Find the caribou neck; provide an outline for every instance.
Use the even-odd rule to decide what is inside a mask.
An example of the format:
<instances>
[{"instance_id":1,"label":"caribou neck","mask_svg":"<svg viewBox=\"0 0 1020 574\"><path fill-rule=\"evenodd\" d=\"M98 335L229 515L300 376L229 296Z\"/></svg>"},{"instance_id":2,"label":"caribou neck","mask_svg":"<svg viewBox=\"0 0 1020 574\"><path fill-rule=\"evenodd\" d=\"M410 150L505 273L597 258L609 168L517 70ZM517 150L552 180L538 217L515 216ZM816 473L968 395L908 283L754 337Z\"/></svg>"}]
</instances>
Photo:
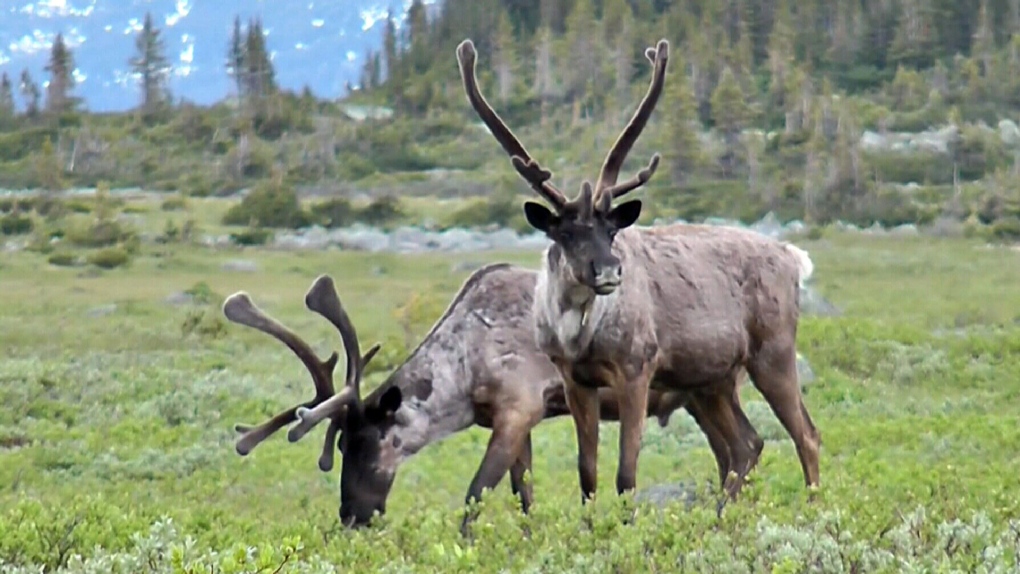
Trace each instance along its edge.
<instances>
[{"instance_id":1,"label":"caribou neck","mask_svg":"<svg viewBox=\"0 0 1020 574\"><path fill-rule=\"evenodd\" d=\"M471 378L462 346L446 344L446 338L437 333L426 342L432 349L419 348L390 378L384 385L395 385L401 388L403 399L401 406L396 413L397 423L394 433L401 438L402 450L405 456L410 456L425 447L463 429L470 427L474 422L473 407L470 396L470 387L465 385Z\"/></svg>"},{"instance_id":2,"label":"caribou neck","mask_svg":"<svg viewBox=\"0 0 1020 574\"><path fill-rule=\"evenodd\" d=\"M591 345L599 326L613 308L618 298L618 290L608 295L597 296L594 291L574 278L557 245L553 244L546 249L536 284L534 306L536 338L540 348L549 355L574 361L584 355Z\"/></svg>"}]
</instances>

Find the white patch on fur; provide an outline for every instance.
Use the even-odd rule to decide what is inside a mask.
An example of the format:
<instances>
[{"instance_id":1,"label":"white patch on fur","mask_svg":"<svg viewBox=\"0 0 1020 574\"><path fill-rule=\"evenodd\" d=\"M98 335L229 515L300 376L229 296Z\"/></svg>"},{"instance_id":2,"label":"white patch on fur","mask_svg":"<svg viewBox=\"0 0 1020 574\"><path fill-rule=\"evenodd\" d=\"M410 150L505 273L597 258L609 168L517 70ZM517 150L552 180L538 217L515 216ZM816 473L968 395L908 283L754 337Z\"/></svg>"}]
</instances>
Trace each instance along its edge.
<instances>
[{"instance_id":1,"label":"white patch on fur","mask_svg":"<svg viewBox=\"0 0 1020 574\"><path fill-rule=\"evenodd\" d=\"M793 244L786 244L786 249L792 253L797 258L799 275L798 284L803 289L808 279L813 275L814 265L807 251Z\"/></svg>"},{"instance_id":2,"label":"white patch on fur","mask_svg":"<svg viewBox=\"0 0 1020 574\"><path fill-rule=\"evenodd\" d=\"M575 360L588 348L602 320L618 299L618 290L608 295L596 296L590 288L577 283L569 276L565 266L561 267L560 275L553 277L547 263L543 263L537 278L534 307L536 338L539 348L546 352L561 354L568 360ZM543 254L543 262L548 262L548 254ZM566 309L560 307L564 300L568 305Z\"/></svg>"}]
</instances>

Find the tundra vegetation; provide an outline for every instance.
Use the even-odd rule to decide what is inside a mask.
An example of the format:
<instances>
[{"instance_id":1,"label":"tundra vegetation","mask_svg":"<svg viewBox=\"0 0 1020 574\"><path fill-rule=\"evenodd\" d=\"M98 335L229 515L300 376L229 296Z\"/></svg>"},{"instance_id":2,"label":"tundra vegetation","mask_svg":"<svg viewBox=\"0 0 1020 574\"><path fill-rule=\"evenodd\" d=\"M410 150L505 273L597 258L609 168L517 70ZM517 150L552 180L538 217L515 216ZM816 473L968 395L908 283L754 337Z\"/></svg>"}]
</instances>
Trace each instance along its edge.
<instances>
[{"instance_id":1,"label":"tundra vegetation","mask_svg":"<svg viewBox=\"0 0 1020 574\"><path fill-rule=\"evenodd\" d=\"M137 110L94 115L73 92L74 48L56 41L47 70L10 71L0 81L0 187L42 189L38 196L0 196L0 570L3 574L143 572L591 572L1014 572L1020 569L1020 515L1015 456L1020 440L1020 302L1018 252L998 244L1020 237L1016 111L1020 65L1017 2L964 0L688 2L446 0L434 19L414 0L405 27L388 23L382 51L371 55L360 89L339 102L275 86L262 22L236 23L229 71L235 96L208 108L181 102L159 85L167 71L151 21L124 55L145 80ZM768 212L809 223L810 233L793 241L809 252L816 268L809 287L835 303L836 312L799 318L798 349L815 373L802 398L825 437L819 459L821 489L809 503L793 442L752 385L740 389L742 406L766 444L738 499L717 517L718 470L704 435L684 412L645 431L636 493L577 505L577 448L569 416L544 422L532 429L534 502L525 516L507 483L483 498L470 543L458 534L464 497L491 435L476 426L429 446L402 464L376 527L347 531L337 518L338 472L318 471L319 437L293 444L276 435L246 457L236 456L234 422L263 420L308 397L308 378L289 350L267 336L228 323L220 310L227 294L246 289L271 314L303 334L321 358L338 348L335 328L306 310L301 298L317 275L334 275L362 340L383 344L365 368L362 391L370 396L425 335L482 255L402 255L312 251L276 252L260 246L285 226L497 225L528 229L521 205L529 193L464 101L451 55L464 36L479 42L478 82L564 189L575 189L602 156L651 79L642 53L652 39L666 37L672 46L667 90L631 154L643 159L661 151L660 172L643 186L641 224L660 218L726 216L750 222ZM895 237L843 233L832 221L928 226L931 235ZM619 424L599 428L598 465L611 469L618 457ZM535 268L537 252L488 253L483 258ZM231 235L233 244L212 249L200 241L205 234ZM61 196L69 186L95 188L88 196Z\"/></svg>"},{"instance_id":2,"label":"tundra vegetation","mask_svg":"<svg viewBox=\"0 0 1020 574\"><path fill-rule=\"evenodd\" d=\"M688 495L670 503L606 495L585 506L577 504L576 445L569 416L543 422L532 430L534 502L525 516L506 481L482 499L470 544L459 533L465 491L485 451L490 432L475 426L409 457L395 477L385 514L374 527L346 531L337 518L339 467L326 474L318 470L321 426L297 444L275 435L245 457L235 455L235 421L256 422L311 396L308 375L290 351L272 338L226 321L220 309L227 295L243 288L269 313L302 334L321 358L340 348L335 328L303 307L304 292L325 269L334 277L364 347L379 340L383 345L366 369L361 391L369 395L405 357L404 320L420 339L470 273L461 267L479 254L412 256L317 251L281 252L259 247L208 248L189 242L155 242L163 228L159 201L126 200L118 209L137 213L139 244L129 265L109 270L84 263L56 266L34 251L4 253L0 310L0 485L0 559L4 572L273 572L324 572L364 568L385 571L546 571L887 572L944 570L1010 572L1016 569L1019 510L1015 479L1020 332L1017 251L972 239L876 236L827 230L821 239L796 238L816 264L810 287L834 302L841 315L801 317L797 347L817 376L804 387L804 399L825 437L820 459L823 480L816 499L810 503L792 441L751 384L740 390L744 410L767 444L740 497L717 518L718 474L707 440L689 415L678 411L666 427L647 425L636 496L653 493L659 484L679 484ZM618 453L618 422L600 427L599 465L611 469ZM492 258L534 268L537 251L489 254ZM201 219L208 206L188 202L181 214ZM65 251L75 259L92 248ZM418 311L403 314L412 299Z\"/></svg>"}]
</instances>

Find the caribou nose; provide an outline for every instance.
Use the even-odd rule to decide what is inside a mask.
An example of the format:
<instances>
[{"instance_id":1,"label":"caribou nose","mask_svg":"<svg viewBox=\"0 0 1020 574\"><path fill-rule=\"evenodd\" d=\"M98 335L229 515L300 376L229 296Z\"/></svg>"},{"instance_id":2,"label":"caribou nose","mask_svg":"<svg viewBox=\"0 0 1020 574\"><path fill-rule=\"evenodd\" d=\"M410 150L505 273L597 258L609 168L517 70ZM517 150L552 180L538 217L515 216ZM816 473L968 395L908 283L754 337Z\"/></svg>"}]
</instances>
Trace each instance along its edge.
<instances>
[{"instance_id":1,"label":"caribou nose","mask_svg":"<svg viewBox=\"0 0 1020 574\"><path fill-rule=\"evenodd\" d=\"M597 294L607 294L612 293L621 282L622 276L622 266L619 262L615 264L603 266L596 271L595 278L594 287Z\"/></svg>"}]
</instances>

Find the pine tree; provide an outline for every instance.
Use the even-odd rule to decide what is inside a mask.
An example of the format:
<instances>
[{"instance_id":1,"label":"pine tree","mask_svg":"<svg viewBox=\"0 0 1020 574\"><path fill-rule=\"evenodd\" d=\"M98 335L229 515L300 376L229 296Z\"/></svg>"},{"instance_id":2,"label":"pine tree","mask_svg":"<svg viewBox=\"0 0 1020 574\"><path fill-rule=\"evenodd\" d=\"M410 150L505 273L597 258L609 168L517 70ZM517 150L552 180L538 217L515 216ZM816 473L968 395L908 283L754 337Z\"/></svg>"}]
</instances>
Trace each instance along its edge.
<instances>
[{"instance_id":1,"label":"pine tree","mask_svg":"<svg viewBox=\"0 0 1020 574\"><path fill-rule=\"evenodd\" d=\"M518 80L518 62L515 51L515 41L511 24L508 16L505 12L501 12L498 17L497 24L492 42L493 48L493 67L495 72L497 85L496 96L499 103L506 103L514 93Z\"/></svg>"},{"instance_id":2,"label":"pine tree","mask_svg":"<svg viewBox=\"0 0 1020 574\"><path fill-rule=\"evenodd\" d=\"M244 50L245 58L245 69L248 86L247 92L249 96L261 100L276 92L275 74L265 42L265 37L260 18L250 21L247 31Z\"/></svg>"},{"instance_id":3,"label":"pine tree","mask_svg":"<svg viewBox=\"0 0 1020 574\"><path fill-rule=\"evenodd\" d=\"M138 75L142 92L142 108L146 113L150 113L160 105L168 101L169 97L169 91L168 82L171 68L165 54L164 42L160 36L160 31L154 25L150 14L146 13L142 29L136 38L135 44L138 54L129 61L134 73Z\"/></svg>"},{"instance_id":4,"label":"pine tree","mask_svg":"<svg viewBox=\"0 0 1020 574\"><path fill-rule=\"evenodd\" d=\"M727 65L723 70L718 84L711 97L712 118L716 128L720 133L726 143L726 151L720 160L725 174L729 174L735 165L736 157L736 146L738 142L740 133L744 126L749 111L742 91L731 68Z\"/></svg>"},{"instance_id":5,"label":"pine tree","mask_svg":"<svg viewBox=\"0 0 1020 574\"><path fill-rule=\"evenodd\" d=\"M19 86L19 91L25 104L25 114L29 117L35 117L40 111L39 105L41 94L39 87L32 78L28 70L24 69L20 75Z\"/></svg>"},{"instance_id":6,"label":"pine tree","mask_svg":"<svg viewBox=\"0 0 1020 574\"><path fill-rule=\"evenodd\" d=\"M74 85L73 73L75 66L73 55L64 41L62 34L58 33L52 45L49 62L44 69L50 73L50 78L46 93L46 110L51 113L61 113L70 110L74 103L70 95Z\"/></svg>"},{"instance_id":7,"label":"pine tree","mask_svg":"<svg viewBox=\"0 0 1020 574\"><path fill-rule=\"evenodd\" d=\"M235 17L234 23L228 48L226 66L228 74L232 79L235 85L236 92L238 99L243 99L246 95L246 88L248 85L245 63L245 38L243 34L239 15Z\"/></svg>"},{"instance_id":8,"label":"pine tree","mask_svg":"<svg viewBox=\"0 0 1020 574\"><path fill-rule=\"evenodd\" d=\"M667 117L668 142L666 158L669 163L673 182L681 186L689 179L701 161L701 153L698 135L700 124L697 115L697 104L688 79L682 56L679 53L670 57L672 70L667 85L664 100L669 103Z\"/></svg>"},{"instance_id":9,"label":"pine tree","mask_svg":"<svg viewBox=\"0 0 1020 574\"><path fill-rule=\"evenodd\" d=\"M8 119L14 117L15 113L15 107L13 95L13 87L7 73L4 71L0 77L0 119Z\"/></svg>"}]
</instances>

